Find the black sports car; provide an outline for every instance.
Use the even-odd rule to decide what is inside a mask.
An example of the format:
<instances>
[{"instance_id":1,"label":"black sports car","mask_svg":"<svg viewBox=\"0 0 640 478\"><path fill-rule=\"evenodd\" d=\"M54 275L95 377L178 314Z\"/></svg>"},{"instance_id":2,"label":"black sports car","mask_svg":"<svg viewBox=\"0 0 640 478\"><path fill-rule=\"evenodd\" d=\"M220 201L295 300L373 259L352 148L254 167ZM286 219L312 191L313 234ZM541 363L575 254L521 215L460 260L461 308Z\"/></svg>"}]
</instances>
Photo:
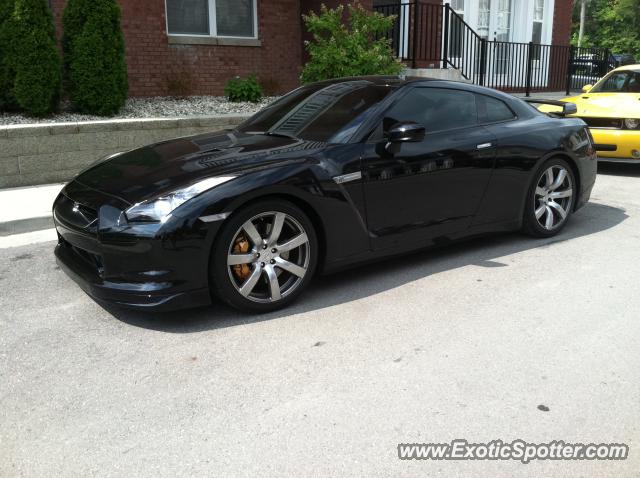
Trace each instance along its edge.
<instances>
[{"instance_id":1,"label":"black sports car","mask_svg":"<svg viewBox=\"0 0 640 478\"><path fill-rule=\"evenodd\" d=\"M54 203L53 214L60 241L55 250L60 265L95 299L148 309L171 309L209 304L214 295L243 310L266 311L287 305L305 289L316 272L329 272L377 258L484 233L521 229L535 236L547 237L559 233L572 213L588 201L596 176L597 160L591 136L582 120L544 114L520 99L486 88L448 81L391 77L362 77L327 81L299 87L233 130L171 140L105 158L69 182Z\"/></svg>"}]
</instances>

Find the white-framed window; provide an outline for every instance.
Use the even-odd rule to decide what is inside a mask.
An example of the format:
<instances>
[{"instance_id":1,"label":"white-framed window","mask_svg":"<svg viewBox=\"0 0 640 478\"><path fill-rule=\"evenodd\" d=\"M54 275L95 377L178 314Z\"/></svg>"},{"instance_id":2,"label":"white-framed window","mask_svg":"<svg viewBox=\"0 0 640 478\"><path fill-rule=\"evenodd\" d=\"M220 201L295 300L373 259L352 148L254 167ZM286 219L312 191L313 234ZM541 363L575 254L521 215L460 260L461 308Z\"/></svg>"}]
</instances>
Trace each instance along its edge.
<instances>
[{"instance_id":1,"label":"white-framed window","mask_svg":"<svg viewBox=\"0 0 640 478\"><path fill-rule=\"evenodd\" d=\"M479 5L477 25L477 32L480 37L484 39L488 39L489 35L490 21L490 0L479 0Z\"/></svg>"},{"instance_id":2,"label":"white-framed window","mask_svg":"<svg viewBox=\"0 0 640 478\"><path fill-rule=\"evenodd\" d=\"M532 27L532 38L531 40L533 44L541 44L542 40L545 0L534 0L533 24ZM542 54L541 47L534 47L532 54L532 59L536 60L540 60L541 54Z\"/></svg>"},{"instance_id":3,"label":"white-framed window","mask_svg":"<svg viewBox=\"0 0 640 478\"><path fill-rule=\"evenodd\" d=\"M544 14L545 0L534 0L533 24L532 33L532 42L538 44L542 43L542 30L544 18Z\"/></svg>"},{"instance_id":4,"label":"white-framed window","mask_svg":"<svg viewBox=\"0 0 640 478\"><path fill-rule=\"evenodd\" d=\"M464 19L465 4L464 0L452 0L450 5L454 12L458 15L459 19L454 16L453 17L450 22L450 38L449 53L453 58L458 58L462 56L464 27L463 23Z\"/></svg>"},{"instance_id":5,"label":"white-framed window","mask_svg":"<svg viewBox=\"0 0 640 478\"><path fill-rule=\"evenodd\" d=\"M464 0L451 0L451 8L458 14L462 16L464 13Z\"/></svg>"},{"instance_id":6,"label":"white-framed window","mask_svg":"<svg viewBox=\"0 0 640 478\"><path fill-rule=\"evenodd\" d=\"M510 41L512 6L511 0L498 0L497 18L496 25L496 40L501 41Z\"/></svg>"},{"instance_id":7,"label":"white-framed window","mask_svg":"<svg viewBox=\"0 0 640 478\"><path fill-rule=\"evenodd\" d=\"M177 35L200 36L230 38L257 38L257 0L166 0L166 9L167 31L169 35Z\"/></svg>"}]
</instances>

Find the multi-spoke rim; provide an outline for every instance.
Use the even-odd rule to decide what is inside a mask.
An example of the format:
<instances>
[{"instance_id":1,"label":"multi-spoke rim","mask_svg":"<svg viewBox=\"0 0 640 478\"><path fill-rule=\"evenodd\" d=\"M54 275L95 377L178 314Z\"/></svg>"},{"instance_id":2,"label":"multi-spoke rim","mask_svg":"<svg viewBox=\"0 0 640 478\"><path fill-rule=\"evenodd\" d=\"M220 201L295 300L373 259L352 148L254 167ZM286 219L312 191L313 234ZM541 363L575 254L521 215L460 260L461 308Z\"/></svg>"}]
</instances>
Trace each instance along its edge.
<instances>
[{"instance_id":1,"label":"multi-spoke rim","mask_svg":"<svg viewBox=\"0 0 640 478\"><path fill-rule=\"evenodd\" d=\"M310 245L307 233L298 221L286 213L275 211L269 211L257 215L248 220L239 228L230 244L227 255L227 268L231 282L240 294L251 301L263 303L275 302L289 295L300 285L307 273L310 259ZM250 245L247 251L240 253L235 250L238 239L248 241ZM238 274L238 266L248 267L246 274Z\"/></svg>"},{"instance_id":2,"label":"multi-spoke rim","mask_svg":"<svg viewBox=\"0 0 640 478\"><path fill-rule=\"evenodd\" d=\"M557 165L553 165L543 172L539 179L535 190L534 203L535 216L539 224L546 230L555 230L565 222L571 209L573 197L573 186L571 176L563 166Z\"/></svg>"}]
</instances>

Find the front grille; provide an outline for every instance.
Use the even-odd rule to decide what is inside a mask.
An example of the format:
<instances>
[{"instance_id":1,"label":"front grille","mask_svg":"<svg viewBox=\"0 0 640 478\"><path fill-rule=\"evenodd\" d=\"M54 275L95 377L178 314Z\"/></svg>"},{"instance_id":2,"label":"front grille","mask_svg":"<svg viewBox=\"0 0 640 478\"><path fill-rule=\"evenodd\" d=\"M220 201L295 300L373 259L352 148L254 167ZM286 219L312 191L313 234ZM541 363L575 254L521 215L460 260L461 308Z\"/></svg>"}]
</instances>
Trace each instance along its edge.
<instances>
[{"instance_id":1,"label":"front grille","mask_svg":"<svg viewBox=\"0 0 640 478\"><path fill-rule=\"evenodd\" d=\"M74 246L70 246L76 255L88 265L92 268L95 269L100 273L102 272L103 266L102 258L100 256Z\"/></svg>"},{"instance_id":2,"label":"front grille","mask_svg":"<svg viewBox=\"0 0 640 478\"><path fill-rule=\"evenodd\" d=\"M97 224L98 214L96 210L72 200L64 194L61 194L56 203L55 210L56 217L61 221L75 228L88 229Z\"/></svg>"},{"instance_id":3,"label":"front grille","mask_svg":"<svg viewBox=\"0 0 640 478\"><path fill-rule=\"evenodd\" d=\"M589 117L585 118L580 118L586 122L589 127L596 128L621 129L622 129L623 125L623 121L621 119L609 118L592 118Z\"/></svg>"},{"instance_id":4,"label":"front grille","mask_svg":"<svg viewBox=\"0 0 640 478\"><path fill-rule=\"evenodd\" d=\"M73 245L63 238L64 237L59 236L58 241L60 246L64 247L72 252L75 256L78 259L87 266L94 270L98 272L101 276L104 270L103 260L101 256L93 253L86 250Z\"/></svg>"}]
</instances>

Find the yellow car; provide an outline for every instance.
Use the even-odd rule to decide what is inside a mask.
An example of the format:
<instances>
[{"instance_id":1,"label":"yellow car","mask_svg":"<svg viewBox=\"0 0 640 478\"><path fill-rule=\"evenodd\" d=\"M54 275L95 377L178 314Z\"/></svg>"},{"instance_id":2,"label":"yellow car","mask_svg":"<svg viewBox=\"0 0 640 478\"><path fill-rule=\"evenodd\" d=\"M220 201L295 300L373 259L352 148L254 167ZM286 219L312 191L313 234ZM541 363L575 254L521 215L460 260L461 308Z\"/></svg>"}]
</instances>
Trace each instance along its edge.
<instances>
[{"instance_id":1,"label":"yellow car","mask_svg":"<svg viewBox=\"0 0 640 478\"><path fill-rule=\"evenodd\" d=\"M583 93L576 96L565 98L561 101L573 102L577 107L577 113L570 116L579 117L585 121L589 127L597 147L599 159L606 161L633 162L640 162L640 65L626 65L611 71L594 85L587 85L583 87Z\"/></svg>"}]
</instances>

